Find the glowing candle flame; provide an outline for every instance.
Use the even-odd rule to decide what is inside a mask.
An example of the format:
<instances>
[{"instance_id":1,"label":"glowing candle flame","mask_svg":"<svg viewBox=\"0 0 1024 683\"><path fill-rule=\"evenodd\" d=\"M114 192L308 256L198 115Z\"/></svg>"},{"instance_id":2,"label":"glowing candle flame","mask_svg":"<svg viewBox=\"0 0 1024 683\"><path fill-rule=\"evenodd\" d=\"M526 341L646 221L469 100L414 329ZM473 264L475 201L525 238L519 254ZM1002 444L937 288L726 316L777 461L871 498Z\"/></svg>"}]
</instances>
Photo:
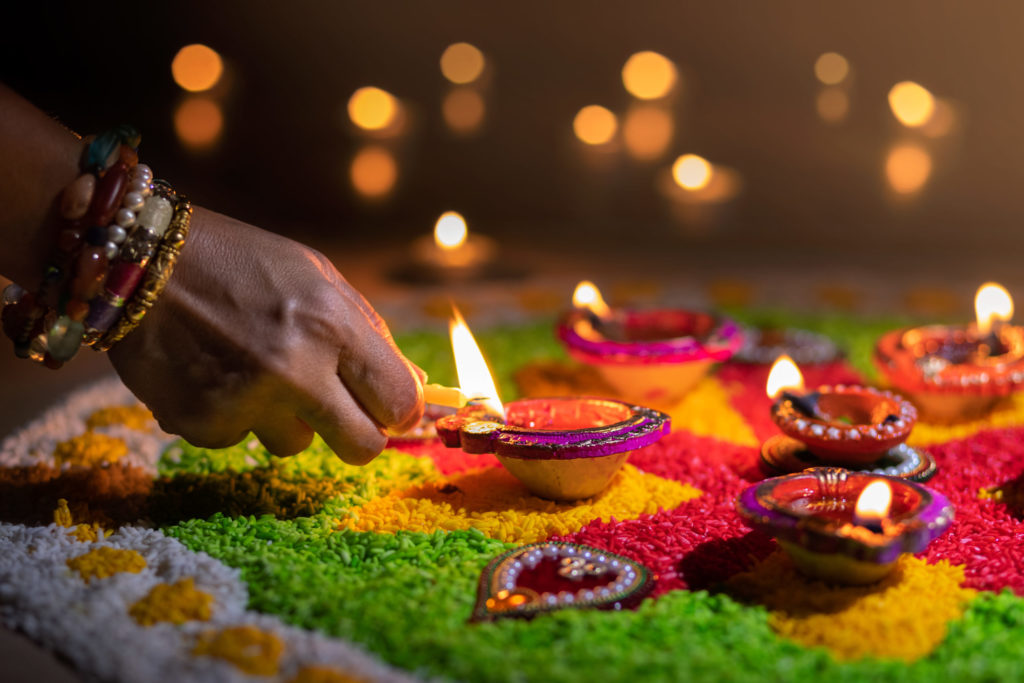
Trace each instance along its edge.
<instances>
[{"instance_id":1,"label":"glowing candle flame","mask_svg":"<svg viewBox=\"0 0 1024 683\"><path fill-rule=\"evenodd\" d=\"M453 307L453 318L450 322L450 334L460 388L464 395L474 400L479 400L492 415L504 417L504 409L491 373L477 343L458 309Z\"/></svg>"},{"instance_id":2,"label":"glowing candle flame","mask_svg":"<svg viewBox=\"0 0 1024 683\"><path fill-rule=\"evenodd\" d=\"M434 230L434 238L437 245L444 250L456 250L466 242L468 235L468 230L466 222L462 215L454 211L449 211L442 214L436 222Z\"/></svg>"},{"instance_id":3,"label":"glowing candle flame","mask_svg":"<svg viewBox=\"0 0 1024 683\"><path fill-rule=\"evenodd\" d=\"M873 522L879 522L888 516L890 509L892 497L892 492L889 483L884 480L878 479L867 485L858 497L855 508L855 518L860 525Z\"/></svg>"},{"instance_id":4,"label":"glowing candle flame","mask_svg":"<svg viewBox=\"0 0 1024 683\"><path fill-rule=\"evenodd\" d=\"M1014 309L1012 298L1005 288L994 282L989 282L981 286L976 293L975 304L978 332L983 336L989 334L995 321L1007 322L1013 317Z\"/></svg>"},{"instance_id":5,"label":"glowing candle flame","mask_svg":"<svg viewBox=\"0 0 1024 683\"><path fill-rule=\"evenodd\" d=\"M600 319L608 319L611 315L611 311L609 307L605 302L598 288L591 281L581 281L574 290L573 297L573 304L576 308L588 310Z\"/></svg>"},{"instance_id":6,"label":"glowing candle flame","mask_svg":"<svg viewBox=\"0 0 1024 683\"><path fill-rule=\"evenodd\" d=\"M774 399L785 389L803 390L804 384L802 374L797 366L788 355L782 355L776 360L771 369L766 384L766 392L769 398Z\"/></svg>"},{"instance_id":7,"label":"glowing candle flame","mask_svg":"<svg viewBox=\"0 0 1024 683\"><path fill-rule=\"evenodd\" d=\"M711 180L713 169L711 164L701 156L694 154L686 154L677 158L672 167L673 178L678 185L689 190L697 190L706 187Z\"/></svg>"}]
</instances>

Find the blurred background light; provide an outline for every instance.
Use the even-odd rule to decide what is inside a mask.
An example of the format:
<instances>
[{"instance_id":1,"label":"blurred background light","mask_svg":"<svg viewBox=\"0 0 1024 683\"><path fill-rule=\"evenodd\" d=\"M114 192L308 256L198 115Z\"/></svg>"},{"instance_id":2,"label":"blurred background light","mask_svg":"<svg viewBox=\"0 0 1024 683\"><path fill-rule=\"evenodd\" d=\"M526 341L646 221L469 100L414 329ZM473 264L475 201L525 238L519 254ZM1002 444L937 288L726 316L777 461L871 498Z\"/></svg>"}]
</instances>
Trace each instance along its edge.
<instances>
[{"instance_id":1,"label":"blurred background light","mask_svg":"<svg viewBox=\"0 0 1024 683\"><path fill-rule=\"evenodd\" d=\"M615 135L618 125L617 117L608 109L599 105L589 105L580 109L573 121L573 129L577 138L588 145L601 145L610 141Z\"/></svg>"},{"instance_id":2,"label":"blurred background light","mask_svg":"<svg viewBox=\"0 0 1024 683\"><path fill-rule=\"evenodd\" d=\"M888 99L893 115L904 125L910 127L919 127L926 123L932 115L935 108L935 100L933 96L926 88L912 81L903 81L893 86L889 92Z\"/></svg>"},{"instance_id":3,"label":"blurred background light","mask_svg":"<svg viewBox=\"0 0 1024 683\"><path fill-rule=\"evenodd\" d=\"M849 73L849 64L847 59L840 54L833 52L826 52L819 56L814 65L814 71L816 76L820 82L826 85L836 85L844 81L847 77Z\"/></svg>"},{"instance_id":4,"label":"blurred background light","mask_svg":"<svg viewBox=\"0 0 1024 683\"><path fill-rule=\"evenodd\" d=\"M172 61L171 69L174 80L180 87L189 92L199 92L211 89L217 84L223 73L223 62L219 54L211 48L202 44L191 44L183 47L178 51Z\"/></svg>"},{"instance_id":5,"label":"blurred background light","mask_svg":"<svg viewBox=\"0 0 1024 683\"><path fill-rule=\"evenodd\" d=\"M845 120L849 110L850 102L849 96L843 88L835 86L830 86L821 89L816 98L816 109L821 119L829 123L839 123Z\"/></svg>"},{"instance_id":6,"label":"blurred background light","mask_svg":"<svg viewBox=\"0 0 1024 683\"><path fill-rule=\"evenodd\" d=\"M928 151L919 145L912 143L902 143L894 146L888 154L885 166L886 177L892 190L898 194L907 195L918 192L927 182L932 172L932 159Z\"/></svg>"},{"instance_id":7,"label":"blurred background light","mask_svg":"<svg viewBox=\"0 0 1024 683\"><path fill-rule=\"evenodd\" d=\"M363 87L356 90L348 101L348 113L351 120L355 125L366 130L375 131L385 129L395 121L398 111L398 105L395 97L386 91L376 87Z\"/></svg>"},{"instance_id":8,"label":"blurred background light","mask_svg":"<svg viewBox=\"0 0 1024 683\"><path fill-rule=\"evenodd\" d=\"M462 245L466 240L468 233L466 221L462 215L454 211L447 211L441 215L435 223L434 238L437 244L444 249L454 249Z\"/></svg>"},{"instance_id":9,"label":"blurred background light","mask_svg":"<svg viewBox=\"0 0 1024 683\"><path fill-rule=\"evenodd\" d=\"M676 68L672 61L660 54L652 51L644 51L636 53L629 57L622 69L622 81L627 91L636 98L645 100L662 98L671 92L675 85L678 77Z\"/></svg>"},{"instance_id":10,"label":"blurred background light","mask_svg":"<svg viewBox=\"0 0 1024 683\"><path fill-rule=\"evenodd\" d=\"M470 43L460 42L448 46L444 51L440 59L440 65L441 71L445 78L456 84L466 84L471 83L478 79L483 72L486 61L481 51Z\"/></svg>"},{"instance_id":11,"label":"blurred background light","mask_svg":"<svg viewBox=\"0 0 1024 683\"><path fill-rule=\"evenodd\" d=\"M446 124L454 132L464 135L473 134L480 129L484 121L486 113L486 105L483 97L475 88L467 87L454 88L446 94L442 102L442 114Z\"/></svg>"},{"instance_id":12,"label":"blurred background light","mask_svg":"<svg viewBox=\"0 0 1024 683\"><path fill-rule=\"evenodd\" d=\"M384 147L376 145L369 145L359 150L352 160L349 170L349 176L353 187L358 194L368 199L379 199L385 197L394 189L398 175L398 165L393 154Z\"/></svg>"},{"instance_id":13,"label":"blurred background light","mask_svg":"<svg viewBox=\"0 0 1024 683\"><path fill-rule=\"evenodd\" d=\"M219 140L223 129L224 119L220 105L206 96L188 96L177 107L174 114L174 129L180 141L188 148L194 151L209 149Z\"/></svg>"},{"instance_id":14,"label":"blurred background light","mask_svg":"<svg viewBox=\"0 0 1024 683\"><path fill-rule=\"evenodd\" d=\"M696 190L707 186L712 176L712 166L707 160L697 154L686 154L677 158L672 167L672 174L675 181L680 187L690 190Z\"/></svg>"},{"instance_id":15,"label":"blurred background light","mask_svg":"<svg viewBox=\"0 0 1024 683\"><path fill-rule=\"evenodd\" d=\"M660 106L643 104L632 106L626 114L623 127L623 138L629 154L637 160L648 161L661 157L667 150L671 143L674 132L674 124L669 112Z\"/></svg>"}]
</instances>

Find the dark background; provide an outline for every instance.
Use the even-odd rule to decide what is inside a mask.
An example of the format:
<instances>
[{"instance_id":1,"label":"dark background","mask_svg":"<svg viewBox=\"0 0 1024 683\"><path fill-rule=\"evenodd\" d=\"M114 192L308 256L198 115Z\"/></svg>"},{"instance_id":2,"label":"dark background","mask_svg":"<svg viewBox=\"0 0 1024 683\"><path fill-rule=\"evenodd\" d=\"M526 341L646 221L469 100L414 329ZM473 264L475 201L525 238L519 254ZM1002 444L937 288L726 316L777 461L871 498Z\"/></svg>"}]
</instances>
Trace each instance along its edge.
<instances>
[{"instance_id":1,"label":"dark background","mask_svg":"<svg viewBox=\"0 0 1024 683\"><path fill-rule=\"evenodd\" d=\"M1024 243L1021 152L1024 147L1024 5L1014 2L817 3L813 2L320 2L301 0L289 2L63 3L5 3L0 44L0 78L75 130L91 133L119 121L134 122L143 132L141 158L203 205L296 237L353 244L396 243L429 231L440 212L455 208L467 216L471 229L553 250L570 245L619 253L707 253L719 258L752 258L784 247L866 265L930 259L951 263L1011 259ZM619 74L628 55L647 48L673 59L683 82L669 105L676 125L674 140L657 162L636 162L620 150L596 155L572 136L572 118L581 106L599 102L621 116L631 102ZM347 166L365 139L344 116L345 103L356 87L376 84L400 98L410 117L407 132L391 144L400 163L398 186L385 202L360 201L348 183ZM178 48L195 41L209 45L223 56L229 70L218 92L226 123L217 146L200 154L184 147L175 136L172 113L186 95L172 80L169 65ZM655 182L678 154L692 151L737 170L744 182L741 195L698 225L679 218ZM485 126L475 138L452 135L441 118L441 99L449 87L437 65L444 47L455 41L470 41L485 53L490 68ZM900 126L889 110L885 94L895 82L912 79L955 105L959 123L947 137L932 139ZM825 123L815 112L814 60L825 51L839 51L851 61L849 116L840 124ZM889 148L908 139L930 152L934 168L925 188L910 198L895 198L886 185L883 166Z\"/></svg>"}]
</instances>

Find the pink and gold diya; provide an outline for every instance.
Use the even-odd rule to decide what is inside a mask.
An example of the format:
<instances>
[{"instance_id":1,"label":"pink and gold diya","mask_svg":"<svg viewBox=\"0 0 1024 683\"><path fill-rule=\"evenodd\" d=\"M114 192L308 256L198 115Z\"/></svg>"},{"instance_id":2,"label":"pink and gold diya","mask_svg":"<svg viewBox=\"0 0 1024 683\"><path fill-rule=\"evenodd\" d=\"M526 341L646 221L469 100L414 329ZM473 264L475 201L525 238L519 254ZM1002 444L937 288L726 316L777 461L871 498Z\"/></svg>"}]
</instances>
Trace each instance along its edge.
<instances>
[{"instance_id":1,"label":"pink and gold diya","mask_svg":"<svg viewBox=\"0 0 1024 683\"><path fill-rule=\"evenodd\" d=\"M481 575L472 621L487 621L505 617L531 618L541 613L567 608L621 609L635 605L649 592L653 584L652 575L647 568L627 558L600 549L578 544L559 542L529 544L507 551L490 562Z\"/></svg>"},{"instance_id":2,"label":"pink and gold diya","mask_svg":"<svg viewBox=\"0 0 1024 683\"><path fill-rule=\"evenodd\" d=\"M927 419L945 422L957 421L981 416L991 411L998 401L1024 386L1024 328L1007 324L1013 314L1013 302L1007 291L996 283L987 283L978 290L975 300L977 323L965 326L933 325L893 331L882 336L877 343L874 356L876 365L894 388L910 397Z\"/></svg>"},{"instance_id":3,"label":"pink and gold diya","mask_svg":"<svg viewBox=\"0 0 1024 683\"><path fill-rule=\"evenodd\" d=\"M827 465L923 481L934 475L937 466L931 456L904 444L917 420L917 412L912 404L893 393L863 386L823 386L811 392L803 390L803 379L798 367L784 355L773 365L766 388L769 397L775 399L771 412L773 420L783 433L770 438L762 445L761 464L771 474L794 472L811 467Z\"/></svg>"},{"instance_id":4,"label":"pink and gold diya","mask_svg":"<svg viewBox=\"0 0 1024 683\"><path fill-rule=\"evenodd\" d=\"M734 322L708 314L674 309L650 310L612 309L605 303L596 287L585 280L578 285L573 297L574 309L562 317L557 326L557 334L573 358L598 370L604 379L626 401L665 406L676 402L692 389L714 364L729 359L739 348L743 340L739 328Z\"/></svg>"},{"instance_id":5,"label":"pink and gold diya","mask_svg":"<svg viewBox=\"0 0 1024 683\"><path fill-rule=\"evenodd\" d=\"M753 527L771 535L790 556L799 570L809 576L837 583L860 585L876 582L888 574L902 554L921 552L951 525L954 508L946 497L919 484L902 479L836 468L813 468L800 473L767 479L744 490L737 500L738 513Z\"/></svg>"},{"instance_id":6,"label":"pink and gold diya","mask_svg":"<svg viewBox=\"0 0 1024 683\"><path fill-rule=\"evenodd\" d=\"M577 397L538 398L524 399L502 404L487 365L465 322L457 312L450 328L461 392L472 400L453 414L436 421L436 432L445 446L462 449L468 453L493 453L510 473L518 479L535 495L553 500L572 501L594 496L605 488L632 450L651 444L670 431L669 417L661 412L612 399Z\"/></svg>"}]
</instances>

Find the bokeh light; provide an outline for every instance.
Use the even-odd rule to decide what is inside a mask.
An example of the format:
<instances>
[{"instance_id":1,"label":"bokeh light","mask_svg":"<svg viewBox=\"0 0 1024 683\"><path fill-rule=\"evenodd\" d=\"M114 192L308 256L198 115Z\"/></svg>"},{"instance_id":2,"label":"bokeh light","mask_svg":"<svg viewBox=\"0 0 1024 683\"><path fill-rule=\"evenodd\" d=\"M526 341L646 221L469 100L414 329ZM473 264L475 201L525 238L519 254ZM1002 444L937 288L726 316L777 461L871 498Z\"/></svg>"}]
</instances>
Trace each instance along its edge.
<instances>
[{"instance_id":1,"label":"bokeh light","mask_svg":"<svg viewBox=\"0 0 1024 683\"><path fill-rule=\"evenodd\" d=\"M462 215L454 211L447 211L440 216L436 222L434 230L434 240L443 249L454 249L459 247L467 240L468 230L466 222Z\"/></svg>"},{"instance_id":2,"label":"bokeh light","mask_svg":"<svg viewBox=\"0 0 1024 683\"><path fill-rule=\"evenodd\" d=\"M833 52L826 52L819 56L814 65L814 72L819 81L827 85L835 85L844 81L847 77L849 73L849 63L847 59L840 54Z\"/></svg>"},{"instance_id":3,"label":"bokeh light","mask_svg":"<svg viewBox=\"0 0 1024 683\"><path fill-rule=\"evenodd\" d=\"M394 122L398 109L398 104L394 96L380 88L372 87L364 87L356 90L348 101L348 110L349 116L353 123L359 127L368 130L382 130Z\"/></svg>"},{"instance_id":4,"label":"bokeh light","mask_svg":"<svg viewBox=\"0 0 1024 683\"><path fill-rule=\"evenodd\" d=\"M580 109L573 121L573 130L578 139L589 145L601 145L610 141L614 136L618 126L617 117L608 109L599 105L589 105Z\"/></svg>"},{"instance_id":5,"label":"bokeh light","mask_svg":"<svg viewBox=\"0 0 1024 683\"><path fill-rule=\"evenodd\" d=\"M672 174L675 181L679 186L689 190L696 190L707 186L710 181L713 171L711 164L701 156L694 154L686 154L677 158L672 167Z\"/></svg>"},{"instance_id":6,"label":"bokeh light","mask_svg":"<svg viewBox=\"0 0 1024 683\"><path fill-rule=\"evenodd\" d=\"M453 88L444 98L442 104L442 114L445 122L452 131L465 135L474 133L480 129L484 120L486 112L486 107L484 99L478 91L469 87Z\"/></svg>"},{"instance_id":7,"label":"bokeh light","mask_svg":"<svg viewBox=\"0 0 1024 683\"><path fill-rule=\"evenodd\" d=\"M194 150L202 150L213 146L219 139L223 129L224 120L221 108L217 103L205 96L189 96L179 104L174 115L174 127L179 140L186 146Z\"/></svg>"},{"instance_id":8,"label":"bokeh light","mask_svg":"<svg viewBox=\"0 0 1024 683\"><path fill-rule=\"evenodd\" d=\"M932 94L924 87L911 81L903 81L893 86L889 92L888 99L893 114L904 125L910 127L919 127L926 123L931 117L935 108L935 100Z\"/></svg>"},{"instance_id":9,"label":"bokeh light","mask_svg":"<svg viewBox=\"0 0 1024 683\"><path fill-rule=\"evenodd\" d=\"M386 196L392 191L397 181L398 173L398 165L392 153L384 147L372 145L360 150L352 160L349 171L350 180L355 191L367 199L378 199Z\"/></svg>"},{"instance_id":10,"label":"bokeh light","mask_svg":"<svg viewBox=\"0 0 1024 683\"><path fill-rule=\"evenodd\" d=\"M921 130L927 137L938 138L947 136L957 127L958 121L958 117L954 106L947 100L938 97L935 101L935 107L933 113L925 123L921 126Z\"/></svg>"},{"instance_id":11,"label":"bokeh light","mask_svg":"<svg viewBox=\"0 0 1024 683\"><path fill-rule=\"evenodd\" d=\"M816 99L816 109L821 119L829 123L840 123L845 119L849 111L850 102L848 93L841 87L832 86L821 89Z\"/></svg>"},{"instance_id":12,"label":"bokeh light","mask_svg":"<svg viewBox=\"0 0 1024 683\"><path fill-rule=\"evenodd\" d=\"M171 69L174 80L183 89L190 92L199 92L208 90L216 85L223 73L223 62L219 54L211 48L202 44L190 44L181 48L172 60Z\"/></svg>"},{"instance_id":13,"label":"bokeh light","mask_svg":"<svg viewBox=\"0 0 1024 683\"><path fill-rule=\"evenodd\" d=\"M470 43L460 42L447 46L440 59L440 68L445 78L456 84L468 84L479 78L485 68L485 59L481 51Z\"/></svg>"},{"instance_id":14,"label":"bokeh light","mask_svg":"<svg viewBox=\"0 0 1024 683\"><path fill-rule=\"evenodd\" d=\"M674 132L674 124L669 112L659 106L647 105L640 105L629 108L623 126L623 138L628 152L634 159L646 161L657 159L665 153L671 143Z\"/></svg>"},{"instance_id":15,"label":"bokeh light","mask_svg":"<svg viewBox=\"0 0 1024 683\"><path fill-rule=\"evenodd\" d=\"M672 61L660 54L652 51L642 51L634 54L627 60L622 69L622 80L627 91L632 95L640 99L658 99L668 94L676 84L677 76L677 70Z\"/></svg>"},{"instance_id":16,"label":"bokeh light","mask_svg":"<svg viewBox=\"0 0 1024 683\"><path fill-rule=\"evenodd\" d=\"M929 179L932 169L932 160L929 152L919 145L911 143L903 143L893 147L887 156L885 168L886 177L892 190L899 194L908 195L919 191Z\"/></svg>"}]
</instances>

